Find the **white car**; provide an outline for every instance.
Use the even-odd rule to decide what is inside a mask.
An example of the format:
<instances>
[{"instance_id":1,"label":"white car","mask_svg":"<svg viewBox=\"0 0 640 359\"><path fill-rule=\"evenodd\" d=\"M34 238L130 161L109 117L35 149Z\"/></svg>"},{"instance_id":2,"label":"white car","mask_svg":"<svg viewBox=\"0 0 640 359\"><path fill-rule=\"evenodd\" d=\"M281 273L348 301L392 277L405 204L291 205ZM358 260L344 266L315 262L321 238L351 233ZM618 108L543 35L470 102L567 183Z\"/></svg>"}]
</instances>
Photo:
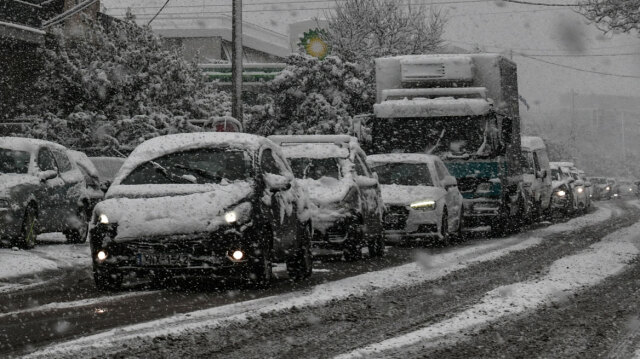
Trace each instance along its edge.
<instances>
[{"instance_id":1,"label":"white car","mask_svg":"<svg viewBox=\"0 0 640 359\"><path fill-rule=\"evenodd\" d=\"M386 207L384 225L388 242L396 242L408 238L418 239L431 238L436 238L446 245L452 232L459 234L462 230L463 199L457 187L457 180L449 174L439 157L425 154L415 154L395 153L368 156L369 163L377 174L381 186L382 196Z\"/></svg>"}]
</instances>

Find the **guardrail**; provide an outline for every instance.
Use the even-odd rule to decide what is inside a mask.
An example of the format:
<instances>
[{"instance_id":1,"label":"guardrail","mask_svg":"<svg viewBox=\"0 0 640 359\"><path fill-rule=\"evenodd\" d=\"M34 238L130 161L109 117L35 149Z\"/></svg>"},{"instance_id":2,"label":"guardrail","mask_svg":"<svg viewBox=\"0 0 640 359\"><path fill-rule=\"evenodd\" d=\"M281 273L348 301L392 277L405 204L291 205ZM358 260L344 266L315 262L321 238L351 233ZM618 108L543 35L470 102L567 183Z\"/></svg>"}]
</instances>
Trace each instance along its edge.
<instances>
[{"instance_id":1,"label":"guardrail","mask_svg":"<svg viewBox=\"0 0 640 359\"><path fill-rule=\"evenodd\" d=\"M243 82L252 83L257 83L266 82L274 79L287 65L283 63L249 63L243 65ZM222 83L231 83L232 81L231 64L225 64L200 64L198 65L201 70L206 81L218 81Z\"/></svg>"}]
</instances>

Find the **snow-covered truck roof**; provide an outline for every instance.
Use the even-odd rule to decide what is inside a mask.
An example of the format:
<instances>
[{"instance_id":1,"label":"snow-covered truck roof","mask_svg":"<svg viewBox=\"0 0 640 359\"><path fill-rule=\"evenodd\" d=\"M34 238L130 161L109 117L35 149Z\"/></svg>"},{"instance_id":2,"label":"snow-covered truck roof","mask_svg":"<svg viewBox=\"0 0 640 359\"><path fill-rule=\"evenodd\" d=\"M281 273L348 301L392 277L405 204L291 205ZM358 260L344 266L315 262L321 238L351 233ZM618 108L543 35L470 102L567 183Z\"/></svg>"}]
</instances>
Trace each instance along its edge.
<instances>
[{"instance_id":1,"label":"snow-covered truck roof","mask_svg":"<svg viewBox=\"0 0 640 359\"><path fill-rule=\"evenodd\" d=\"M40 147L46 146L60 150L65 151L68 150L63 146L53 142L42 140L29 138L17 137L0 137L0 148L5 148L19 151L34 152Z\"/></svg>"},{"instance_id":2,"label":"snow-covered truck roof","mask_svg":"<svg viewBox=\"0 0 640 359\"><path fill-rule=\"evenodd\" d=\"M156 137L148 140L139 145L135 149L125 161L114 180L114 184L117 184L132 171L142 164L160 157L176 152L209 147L226 147L256 151L266 142L271 143L278 152L279 150L275 144L264 137L245 133L227 132L201 132L197 133L186 133L169 135Z\"/></svg>"},{"instance_id":3,"label":"snow-covered truck roof","mask_svg":"<svg viewBox=\"0 0 640 359\"><path fill-rule=\"evenodd\" d=\"M434 163L438 157L438 156L426 154L414 153L392 153L388 154L381 154L371 155L367 156L367 161L374 164L381 163Z\"/></svg>"},{"instance_id":4,"label":"snow-covered truck roof","mask_svg":"<svg viewBox=\"0 0 640 359\"><path fill-rule=\"evenodd\" d=\"M546 146L544 142L540 137L530 136L522 136L521 139L521 145L523 149L527 149L531 151L536 150L542 149L546 149Z\"/></svg>"},{"instance_id":5,"label":"snow-covered truck roof","mask_svg":"<svg viewBox=\"0 0 640 359\"><path fill-rule=\"evenodd\" d=\"M347 135L274 135L267 138L280 145L282 150L286 157L291 158L345 158L349 157L351 144L354 144L355 138Z\"/></svg>"}]
</instances>

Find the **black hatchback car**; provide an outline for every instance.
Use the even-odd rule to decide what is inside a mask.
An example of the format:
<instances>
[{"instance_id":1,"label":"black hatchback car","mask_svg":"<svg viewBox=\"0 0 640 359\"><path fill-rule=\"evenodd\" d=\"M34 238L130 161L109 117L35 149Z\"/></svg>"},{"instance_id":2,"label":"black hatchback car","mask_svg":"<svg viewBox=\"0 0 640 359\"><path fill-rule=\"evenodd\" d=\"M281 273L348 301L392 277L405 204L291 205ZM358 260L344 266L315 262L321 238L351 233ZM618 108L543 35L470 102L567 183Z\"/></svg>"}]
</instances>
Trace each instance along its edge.
<instances>
[{"instance_id":1,"label":"black hatchback car","mask_svg":"<svg viewBox=\"0 0 640 359\"><path fill-rule=\"evenodd\" d=\"M116 289L121 286L124 275L131 272L157 279L175 275L190 276L236 277L263 287L272 279L272 262L286 262L290 277L297 279L308 277L312 269L308 204L297 186L290 168L277 145L264 137L240 133L192 133L164 136L148 140L136 148L123 165L106 195L106 199L95 207L90 232L90 241L95 283L100 289Z\"/></svg>"}]
</instances>

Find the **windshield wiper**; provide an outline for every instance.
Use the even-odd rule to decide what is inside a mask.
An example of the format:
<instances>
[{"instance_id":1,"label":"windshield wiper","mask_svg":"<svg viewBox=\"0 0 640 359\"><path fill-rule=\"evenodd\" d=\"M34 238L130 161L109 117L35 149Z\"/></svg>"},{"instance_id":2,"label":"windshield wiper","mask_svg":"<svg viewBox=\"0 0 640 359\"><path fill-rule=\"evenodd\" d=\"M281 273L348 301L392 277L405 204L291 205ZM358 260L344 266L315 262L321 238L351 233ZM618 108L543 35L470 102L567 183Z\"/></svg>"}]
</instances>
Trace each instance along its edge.
<instances>
[{"instance_id":1,"label":"windshield wiper","mask_svg":"<svg viewBox=\"0 0 640 359\"><path fill-rule=\"evenodd\" d=\"M188 166L180 164L178 164L174 167L190 171L208 179L218 182L222 181L223 177L220 176L212 173L206 170L201 169Z\"/></svg>"},{"instance_id":2,"label":"windshield wiper","mask_svg":"<svg viewBox=\"0 0 640 359\"><path fill-rule=\"evenodd\" d=\"M168 171L166 168L154 161L149 161L157 172L161 173L162 175L174 183L191 183L193 182L183 178L175 175Z\"/></svg>"}]
</instances>

